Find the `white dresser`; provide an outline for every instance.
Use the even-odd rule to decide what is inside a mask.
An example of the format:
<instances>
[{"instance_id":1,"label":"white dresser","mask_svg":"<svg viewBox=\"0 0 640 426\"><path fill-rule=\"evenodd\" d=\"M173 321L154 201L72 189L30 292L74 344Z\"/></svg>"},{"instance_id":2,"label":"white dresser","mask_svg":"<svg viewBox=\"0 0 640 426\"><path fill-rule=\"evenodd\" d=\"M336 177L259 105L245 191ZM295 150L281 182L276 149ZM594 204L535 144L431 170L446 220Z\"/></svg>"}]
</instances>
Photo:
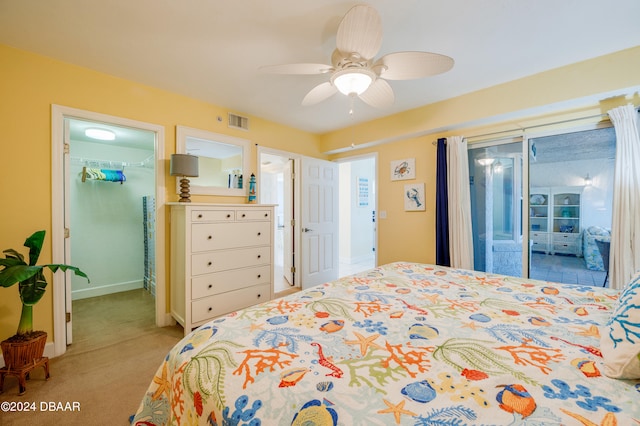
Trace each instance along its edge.
<instances>
[{"instance_id":1,"label":"white dresser","mask_svg":"<svg viewBox=\"0 0 640 426\"><path fill-rule=\"evenodd\" d=\"M170 203L171 210L171 314L184 328L186 334L196 327L218 316L271 299L273 288L274 205L242 204Z\"/></svg>"}]
</instances>

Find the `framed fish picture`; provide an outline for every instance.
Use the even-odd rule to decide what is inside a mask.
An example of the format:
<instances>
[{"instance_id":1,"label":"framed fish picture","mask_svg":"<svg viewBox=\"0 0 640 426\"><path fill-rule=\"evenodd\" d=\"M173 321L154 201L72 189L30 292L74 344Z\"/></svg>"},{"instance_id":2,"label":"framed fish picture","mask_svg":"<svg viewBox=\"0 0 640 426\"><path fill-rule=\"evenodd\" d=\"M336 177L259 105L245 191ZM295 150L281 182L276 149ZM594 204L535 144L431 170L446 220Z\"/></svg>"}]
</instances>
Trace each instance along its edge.
<instances>
[{"instance_id":1,"label":"framed fish picture","mask_svg":"<svg viewBox=\"0 0 640 426\"><path fill-rule=\"evenodd\" d=\"M425 202L425 183L416 183L414 184L410 184L404 185L404 211L426 211Z\"/></svg>"},{"instance_id":2,"label":"framed fish picture","mask_svg":"<svg viewBox=\"0 0 640 426\"><path fill-rule=\"evenodd\" d=\"M410 158L406 159L398 160L391 161L391 181L402 180L415 179L416 174L415 165L415 158Z\"/></svg>"}]
</instances>

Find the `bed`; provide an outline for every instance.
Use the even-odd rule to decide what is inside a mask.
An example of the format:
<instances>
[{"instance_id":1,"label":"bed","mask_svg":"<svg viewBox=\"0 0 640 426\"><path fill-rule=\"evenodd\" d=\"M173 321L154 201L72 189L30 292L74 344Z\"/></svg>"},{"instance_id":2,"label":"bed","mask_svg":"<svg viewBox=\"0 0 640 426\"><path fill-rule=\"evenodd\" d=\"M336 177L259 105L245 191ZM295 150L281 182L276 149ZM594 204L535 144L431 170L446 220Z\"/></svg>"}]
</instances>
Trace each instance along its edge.
<instances>
[{"instance_id":1,"label":"bed","mask_svg":"<svg viewBox=\"0 0 640 426\"><path fill-rule=\"evenodd\" d=\"M133 425L394 425L477 425L500 424L627 425L640 424L640 390L638 350L640 331L637 314L640 306L640 276L623 293L610 289L552 283L415 263L393 263L223 316L191 332L172 349L159 367L133 419ZM615 353L625 345L626 357Z\"/></svg>"}]
</instances>

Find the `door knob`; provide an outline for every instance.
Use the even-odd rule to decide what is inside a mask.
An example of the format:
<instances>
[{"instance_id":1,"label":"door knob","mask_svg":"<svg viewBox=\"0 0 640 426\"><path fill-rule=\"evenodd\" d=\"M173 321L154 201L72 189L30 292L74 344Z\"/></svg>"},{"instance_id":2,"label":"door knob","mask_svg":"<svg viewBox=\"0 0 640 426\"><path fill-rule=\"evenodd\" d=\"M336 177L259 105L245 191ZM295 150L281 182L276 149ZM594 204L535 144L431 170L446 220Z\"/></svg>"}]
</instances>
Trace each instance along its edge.
<instances>
[{"instance_id":1,"label":"door knob","mask_svg":"<svg viewBox=\"0 0 640 426\"><path fill-rule=\"evenodd\" d=\"M314 230L304 227L306 228L302 228L302 232L310 232Z\"/></svg>"}]
</instances>

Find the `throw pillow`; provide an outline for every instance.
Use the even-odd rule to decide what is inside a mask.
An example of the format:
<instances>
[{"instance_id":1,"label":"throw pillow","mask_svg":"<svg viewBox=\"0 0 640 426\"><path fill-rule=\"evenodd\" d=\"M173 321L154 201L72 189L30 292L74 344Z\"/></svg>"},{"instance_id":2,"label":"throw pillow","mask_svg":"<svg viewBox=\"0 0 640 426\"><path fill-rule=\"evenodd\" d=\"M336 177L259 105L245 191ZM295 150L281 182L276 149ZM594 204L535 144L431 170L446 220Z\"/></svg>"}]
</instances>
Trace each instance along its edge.
<instances>
[{"instance_id":1,"label":"throw pillow","mask_svg":"<svg viewBox=\"0 0 640 426\"><path fill-rule=\"evenodd\" d=\"M618 299L618 303L607 324L601 331L601 349L605 366L604 371L606 375L613 378L628 379L635 379L640 378L640 271L638 271L631 281L626 285Z\"/></svg>"}]
</instances>

